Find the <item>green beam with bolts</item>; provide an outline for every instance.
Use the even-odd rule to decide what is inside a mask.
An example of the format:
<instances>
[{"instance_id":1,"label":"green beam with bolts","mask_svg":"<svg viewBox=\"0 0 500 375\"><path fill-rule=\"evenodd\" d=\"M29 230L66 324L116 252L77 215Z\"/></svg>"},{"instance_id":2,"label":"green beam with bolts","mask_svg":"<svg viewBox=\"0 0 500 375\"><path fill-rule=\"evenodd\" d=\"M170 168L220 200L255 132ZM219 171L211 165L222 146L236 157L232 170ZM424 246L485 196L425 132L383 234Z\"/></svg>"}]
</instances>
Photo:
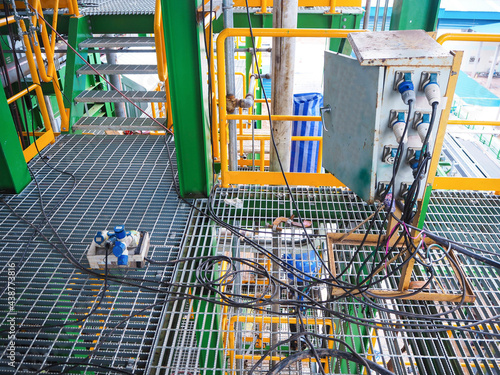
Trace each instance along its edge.
<instances>
[{"instance_id":1,"label":"green beam with bolts","mask_svg":"<svg viewBox=\"0 0 500 375\"><path fill-rule=\"evenodd\" d=\"M210 129L208 115L208 95L206 85L207 64L203 64L205 53L203 24L197 21L197 9L201 4L201 0L161 0L165 37L165 44L170 90L179 178L180 192L183 197L203 197L209 194L212 183L212 156L210 138Z\"/></svg>"}]
</instances>

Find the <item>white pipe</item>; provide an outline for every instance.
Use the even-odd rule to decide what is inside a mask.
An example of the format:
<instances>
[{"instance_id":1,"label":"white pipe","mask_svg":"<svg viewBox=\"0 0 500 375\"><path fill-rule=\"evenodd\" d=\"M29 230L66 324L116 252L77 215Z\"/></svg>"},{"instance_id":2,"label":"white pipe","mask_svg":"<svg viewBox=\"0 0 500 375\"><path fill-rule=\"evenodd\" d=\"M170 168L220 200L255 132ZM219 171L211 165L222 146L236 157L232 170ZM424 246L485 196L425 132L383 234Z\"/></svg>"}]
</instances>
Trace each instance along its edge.
<instances>
[{"instance_id":1,"label":"white pipe","mask_svg":"<svg viewBox=\"0 0 500 375\"><path fill-rule=\"evenodd\" d=\"M271 94L272 102L271 114L275 115L293 115L293 98L295 55L295 38L273 38L272 65L272 92ZM284 172L289 172L290 168L291 152L291 144L292 126L291 121L273 121L271 131L276 144L276 151L272 143L270 149L270 171L277 172L281 171L279 160L280 160ZM273 7L273 28L297 28L298 0L275 0Z\"/></svg>"},{"instance_id":2,"label":"white pipe","mask_svg":"<svg viewBox=\"0 0 500 375\"><path fill-rule=\"evenodd\" d=\"M226 77L226 87L227 99L234 100L236 92L235 73L234 50L234 37L228 37L225 41L225 51L227 58L225 59ZM228 166L230 171L236 171L238 167L237 138L237 131L236 120L228 120L229 128L229 150L228 154L229 164ZM233 5L233 0L223 0L223 24L224 28L234 28ZM228 113L234 113L234 110L231 112L228 106Z\"/></svg>"}]
</instances>

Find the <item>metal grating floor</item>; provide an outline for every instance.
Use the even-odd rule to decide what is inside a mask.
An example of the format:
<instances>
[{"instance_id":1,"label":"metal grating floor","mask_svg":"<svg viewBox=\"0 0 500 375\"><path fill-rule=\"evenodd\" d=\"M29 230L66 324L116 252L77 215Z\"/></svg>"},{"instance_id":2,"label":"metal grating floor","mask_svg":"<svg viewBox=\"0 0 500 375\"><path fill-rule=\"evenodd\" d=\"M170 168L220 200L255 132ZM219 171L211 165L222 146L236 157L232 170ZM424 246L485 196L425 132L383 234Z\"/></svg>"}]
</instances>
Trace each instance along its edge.
<instances>
[{"instance_id":1,"label":"metal grating floor","mask_svg":"<svg viewBox=\"0 0 500 375\"><path fill-rule=\"evenodd\" d=\"M155 7L155 1L153 0L127 1L119 0L82 0L78 2L81 14L86 16L93 15L154 15Z\"/></svg>"},{"instance_id":2,"label":"metal grating floor","mask_svg":"<svg viewBox=\"0 0 500 375\"><path fill-rule=\"evenodd\" d=\"M142 47L155 47L155 41L154 37L97 37L93 38L90 38L78 44L80 50L90 48L119 48Z\"/></svg>"},{"instance_id":3,"label":"metal grating floor","mask_svg":"<svg viewBox=\"0 0 500 375\"><path fill-rule=\"evenodd\" d=\"M256 313L253 309L226 307L194 300L183 300L171 302L155 348L155 357L150 370L151 374L246 374L264 352L263 348L270 343L276 330L263 318L275 316L271 311ZM388 332L347 322L316 312L306 315L310 321L306 329L314 333L329 333L353 345L361 355L391 369L397 374L500 374L500 339L493 337L450 331L440 333ZM498 252L500 241L500 197L478 192L437 192L432 195L426 227L440 234ZM289 217L292 213L287 192L283 187L241 187L228 189L217 189L213 201L213 208L217 215L225 221L250 230L260 230L261 234L253 237L270 249L279 248L281 253L297 254L304 250L301 229L290 229L275 246L266 226L279 216ZM321 236L327 231L347 232L372 213L373 209L348 191L328 188L296 188L292 190L304 217L315 225L316 244L320 250L327 246ZM195 213L191 219L182 256L238 254L243 258L265 261L255 250L200 214ZM450 317L482 319L500 314L500 275L498 270L461 257L464 269L478 297L475 303L466 305ZM389 322L415 322L423 327L427 323L371 309L351 299L343 299L329 305L331 310ZM401 312L431 314L450 309L454 304L428 302L391 300L376 302ZM175 280L187 282L186 286L179 285L174 291L208 297L207 290L188 286L198 275L196 262L185 262L178 265ZM249 274L232 282L230 291L246 294L265 294L264 286ZM432 284L431 288L457 291L458 287L446 264L436 263L438 285ZM344 360L330 363L329 373L341 374L366 373L357 366L348 367ZM315 363L304 362L286 370L287 374L313 374L320 373ZM293 331L291 321L282 316L276 323L280 340L289 337ZM348 262L352 249L347 246L337 249L340 263ZM266 360L254 373L263 374L269 370L270 361ZM280 356L288 356L296 351L289 346L280 347ZM353 263L357 265L373 250L367 247ZM484 331L499 333L500 328L496 323L483 327ZM352 266L344 277L349 280L357 274ZM396 286L397 280L391 277L384 286ZM287 280L286 270L277 272L281 280ZM201 209L206 209L207 200L196 201ZM281 308L281 312L287 312L286 303ZM194 331L184 329L188 326L194 327ZM283 302L290 296L281 295ZM315 345L326 345L320 341Z\"/></svg>"},{"instance_id":4,"label":"metal grating floor","mask_svg":"<svg viewBox=\"0 0 500 375\"><path fill-rule=\"evenodd\" d=\"M160 131L166 130L150 118L143 117L139 118L125 117L81 117L72 127L72 129L89 130L137 130ZM166 126L166 118L156 118L155 120Z\"/></svg>"},{"instance_id":5,"label":"metal grating floor","mask_svg":"<svg viewBox=\"0 0 500 375\"><path fill-rule=\"evenodd\" d=\"M78 69L76 75L93 75L96 73L92 68L96 70L101 74L158 74L157 65L123 64L95 64L90 66L86 65Z\"/></svg>"},{"instance_id":6,"label":"metal grating floor","mask_svg":"<svg viewBox=\"0 0 500 375\"><path fill-rule=\"evenodd\" d=\"M71 371L78 373L115 373L105 367L121 368L139 375L144 373L150 358L149 354L156 336L156 330L164 314L165 287L161 287L161 293L111 282L98 311L85 321L63 327L29 330L30 325L52 325L71 322L84 316L96 305L104 282L76 270L39 237L31 238L34 231L16 219L4 205L0 204L0 285L3 290L7 280L8 264L15 263L20 269L15 281L16 303L16 324L22 324L25 329L16 335L16 373L32 373L49 365L70 361L83 362L91 355L90 364L104 367L80 366ZM51 222L67 244L73 256L87 266L85 252L96 231L122 224L131 229L147 230L151 233L150 257L162 261L177 258L190 213L190 207L178 200L172 181L164 138L155 136L97 136L63 135L44 152L58 169L73 173L77 179L77 186L61 206L56 203L70 188L71 182L68 177L50 169L39 160L30 163L40 185L47 213L52 211ZM29 220L38 224L41 220L37 190L33 181L21 194L6 196L6 201ZM125 276L154 281L146 284L158 288L157 281L171 281L173 266L150 265L142 269L121 273ZM7 337L4 331L0 336L0 373L12 373L6 351ZM7 328L7 306L0 306L0 330ZM51 367L48 372L67 373L72 366ZM55 241L49 228L45 227L42 232ZM134 313L130 320L122 322L116 330L112 330L120 321ZM25 263L19 265L24 252ZM97 344L101 345L97 352L93 351ZM5 302L5 289L1 298Z\"/></svg>"},{"instance_id":7,"label":"metal grating floor","mask_svg":"<svg viewBox=\"0 0 500 375\"><path fill-rule=\"evenodd\" d=\"M166 93L163 91L125 91L119 92L114 90L110 91L96 90L85 90L75 97L75 102L92 103L104 103L111 102L115 103L120 102L128 102L127 98L132 101L137 103L142 102L147 102L166 103ZM125 98L122 94L123 94L127 97Z\"/></svg>"}]
</instances>

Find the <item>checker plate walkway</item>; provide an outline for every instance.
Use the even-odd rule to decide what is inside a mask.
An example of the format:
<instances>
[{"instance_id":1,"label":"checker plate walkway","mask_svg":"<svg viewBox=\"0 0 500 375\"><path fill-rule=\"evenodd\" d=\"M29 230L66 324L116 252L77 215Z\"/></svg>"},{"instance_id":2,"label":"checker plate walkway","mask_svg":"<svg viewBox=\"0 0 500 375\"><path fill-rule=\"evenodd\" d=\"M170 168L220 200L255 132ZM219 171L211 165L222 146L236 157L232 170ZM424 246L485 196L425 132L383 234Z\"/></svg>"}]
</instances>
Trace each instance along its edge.
<instances>
[{"instance_id":1,"label":"checker plate walkway","mask_svg":"<svg viewBox=\"0 0 500 375\"><path fill-rule=\"evenodd\" d=\"M89 362L102 367L80 366L72 370L81 373L112 373L107 367L120 368L135 374L144 374L150 359L150 353L164 309L165 287L154 282L170 282L173 271L173 266L150 265L142 269L119 273L125 277L154 281L145 285L161 289L161 293L111 282L98 309L90 318L83 322L75 322L90 312L97 304L103 289L103 282L76 269L40 237L31 238L35 231L17 220L4 205L0 203L0 289L4 289L7 280L8 264L13 263L20 269L15 281L16 306L16 324L25 326L26 330L16 333L16 373L31 373L61 362L86 363L88 354L92 356ZM57 202L71 189L72 181L68 176L52 170L39 160L30 163L41 190L47 213L51 213L51 221L75 258L88 268L85 252L96 231L124 223L127 228L149 231L151 235L150 257L160 261L176 259L190 214L190 207L178 199L173 185L164 138L159 136L99 136L63 135L45 153L51 164L61 170L75 175L78 184L62 205ZM42 220L36 186L34 181L18 196L6 196L6 200L17 212L38 225ZM6 332L0 334L0 373L13 373L8 366ZM0 305L0 330L7 328L6 305ZM73 365L46 368L49 373L67 373ZM56 325L69 323L69 325L40 330L36 328L28 329L30 325ZM57 241L50 229L46 226L42 232L53 241ZM136 315L129 320L122 320L132 314ZM1 300L6 301L5 289ZM92 350L100 344L98 352Z\"/></svg>"}]
</instances>

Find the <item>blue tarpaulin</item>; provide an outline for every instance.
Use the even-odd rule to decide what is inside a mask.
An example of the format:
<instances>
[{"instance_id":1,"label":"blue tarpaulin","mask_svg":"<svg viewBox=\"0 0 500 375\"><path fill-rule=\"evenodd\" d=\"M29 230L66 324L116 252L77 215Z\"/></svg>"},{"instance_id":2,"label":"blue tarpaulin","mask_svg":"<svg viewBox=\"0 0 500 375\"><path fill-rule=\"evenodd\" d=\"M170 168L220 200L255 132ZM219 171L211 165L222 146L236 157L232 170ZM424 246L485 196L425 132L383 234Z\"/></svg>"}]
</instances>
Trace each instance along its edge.
<instances>
[{"instance_id":1,"label":"blue tarpaulin","mask_svg":"<svg viewBox=\"0 0 500 375\"><path fill-rule=\"evenodd\" d=\"M315 173L317 168L319 145L319 141L293 141L291 148L291 159L290 172L302 172ZM307 93L303 94L294 94L294 115L307 116L320 116L320 109L323 105L323 96L319 93ZM294 121L292 135L295 136L322 136L322 123L319 121Z\"/></svg>"}]
</instances>

